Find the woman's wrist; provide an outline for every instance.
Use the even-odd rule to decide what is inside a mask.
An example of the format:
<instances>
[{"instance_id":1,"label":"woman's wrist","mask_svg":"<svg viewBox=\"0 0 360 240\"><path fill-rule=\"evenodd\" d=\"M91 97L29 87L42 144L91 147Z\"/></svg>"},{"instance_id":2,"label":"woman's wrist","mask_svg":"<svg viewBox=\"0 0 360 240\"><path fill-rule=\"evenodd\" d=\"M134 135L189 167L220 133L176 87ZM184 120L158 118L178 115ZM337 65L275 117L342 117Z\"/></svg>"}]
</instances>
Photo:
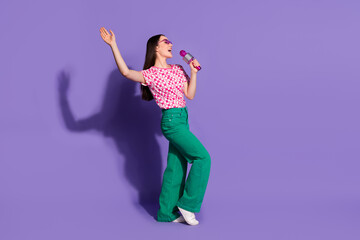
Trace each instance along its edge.
<instances>
[{"instance_id":1,"label":"woman's wrist","mask_svg":"<svg viewBox=\"0 0 360 240\"><path fill-rule=\"evenodd\" d=\"M113 42L115 43L108 45L112 48L113 48L117 46L116 42Z\"/></svg>"}]
</instances>

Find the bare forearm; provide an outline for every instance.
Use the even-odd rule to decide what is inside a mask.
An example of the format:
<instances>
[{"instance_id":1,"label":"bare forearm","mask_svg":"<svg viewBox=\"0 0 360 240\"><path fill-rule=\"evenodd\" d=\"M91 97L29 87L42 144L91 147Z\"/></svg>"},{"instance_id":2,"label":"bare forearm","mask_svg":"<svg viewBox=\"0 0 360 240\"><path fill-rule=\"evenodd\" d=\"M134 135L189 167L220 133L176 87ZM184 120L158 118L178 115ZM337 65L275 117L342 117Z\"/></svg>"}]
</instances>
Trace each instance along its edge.
<instances>
[{"instance_id":1,"label":"bare forearm","mask_svg":"<svg viewBox=\"0 0 360 240\"><path fill-rule=\"evenodd\" d=\"M116 43L111 46L111 47L113 54L115 60L118 68L122 75L125 76L126 76L129 71L128 67L127 66L121 55L117 45Z\"/></svg>"},{"instance_id":2,"label":"bare forearm","mask_svg":"<svg viewBox=\"0 0 360 240\"><path fill-rule=\"evenodd\" d=\"M188 89L187 93L187 97L190 99L193 99L195 96L196 91L196 87L197 73L195 72L191 72L190 82L187 91Z\"/></svg>"}]
</instances>

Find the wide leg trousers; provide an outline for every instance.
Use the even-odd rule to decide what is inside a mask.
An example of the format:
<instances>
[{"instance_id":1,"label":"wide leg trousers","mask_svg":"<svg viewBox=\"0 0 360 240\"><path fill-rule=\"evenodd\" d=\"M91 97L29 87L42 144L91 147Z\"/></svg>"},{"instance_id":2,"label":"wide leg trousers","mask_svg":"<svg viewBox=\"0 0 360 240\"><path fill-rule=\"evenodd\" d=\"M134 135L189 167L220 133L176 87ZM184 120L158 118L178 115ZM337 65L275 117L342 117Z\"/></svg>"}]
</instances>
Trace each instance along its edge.
<instances>
[{"instance_id":1,"label":"wide leg trousers","mask_svg":"<svg viewBox=\"0 0 360 240\"><path fill-rule=\"evenodd\" d=\"M199 212L202 204L208 181L210 172L211 161L209 153L198 139L189 130L187 107L181 108L162 109L161 128L164 136L169 140L169 144L167 162L167 166L164 172L159 202L160 207L157 214L157 220L163 222L168 222L172 221L180 216L177 206L186 210L193 212ZM187 166L188 163L192 164L186 180Z\"/></svg>"}]
</instances>

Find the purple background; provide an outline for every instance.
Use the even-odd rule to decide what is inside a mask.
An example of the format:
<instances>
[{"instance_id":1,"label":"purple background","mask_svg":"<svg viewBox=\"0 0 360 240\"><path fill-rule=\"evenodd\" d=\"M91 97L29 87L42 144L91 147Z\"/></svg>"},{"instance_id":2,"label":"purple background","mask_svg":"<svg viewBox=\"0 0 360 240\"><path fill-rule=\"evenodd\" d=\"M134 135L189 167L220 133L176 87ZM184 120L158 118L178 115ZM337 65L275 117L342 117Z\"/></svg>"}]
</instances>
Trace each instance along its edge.
<instances>
[{"instance_id":1,"label":"purple background","mask_svg":"<svg viewBox=\"0 0 360 240\"><path fill-rule=\"evenodd\" d=\"M159 239L284 239L360 239L359 147L360 53L360 1L317 1L256 1L47 1L0 1L0 110L0 240L45 239ZM142 101L139 95L139 85L122 77L116 66L111 50L100 38L99 28L113 29L121 53L130 69L141 70L145 59L146 42L152 35L163 33L173 42L174 57L167 63L180 63L190 75L190 69L177 53L183 49L195 56L203 68L198 74L196 98L188 101L190 129L203 143L213 158L209 183L201 211L196 215L201 224L193 228L185 224L156 222L155 217L163 172L165 168L168 142L161 134L160 125L161 112L155 103Z\"/></svg>"}]
</instances>

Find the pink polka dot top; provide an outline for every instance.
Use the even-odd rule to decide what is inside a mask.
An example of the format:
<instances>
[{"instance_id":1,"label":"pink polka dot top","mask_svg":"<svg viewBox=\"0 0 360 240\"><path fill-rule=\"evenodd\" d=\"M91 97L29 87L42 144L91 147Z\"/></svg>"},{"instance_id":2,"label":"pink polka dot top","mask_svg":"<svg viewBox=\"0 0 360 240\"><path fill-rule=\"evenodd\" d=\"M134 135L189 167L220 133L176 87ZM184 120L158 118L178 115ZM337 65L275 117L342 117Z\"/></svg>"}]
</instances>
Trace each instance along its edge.
<instances>
[{"instance_id":1,"label":"pink polka dot top","mask_svg":"<svg viewBox=\"0 0 360 240\"><path fill-rule=\"evenodd\" d=\"M183 68L180 64L170 64L172 68L160 68L153 66L147 69L141 71L144 77L146 84L140 83L145 86L148 86L158 106L163 109L178 108L182 108L186 106L186 103L184 97L184 83L191 80Z\"/></svg>"}]
</instances>

